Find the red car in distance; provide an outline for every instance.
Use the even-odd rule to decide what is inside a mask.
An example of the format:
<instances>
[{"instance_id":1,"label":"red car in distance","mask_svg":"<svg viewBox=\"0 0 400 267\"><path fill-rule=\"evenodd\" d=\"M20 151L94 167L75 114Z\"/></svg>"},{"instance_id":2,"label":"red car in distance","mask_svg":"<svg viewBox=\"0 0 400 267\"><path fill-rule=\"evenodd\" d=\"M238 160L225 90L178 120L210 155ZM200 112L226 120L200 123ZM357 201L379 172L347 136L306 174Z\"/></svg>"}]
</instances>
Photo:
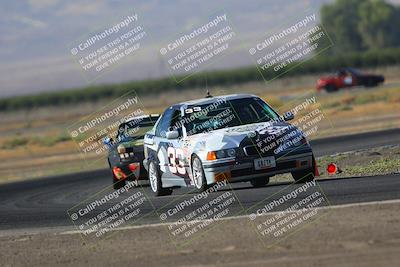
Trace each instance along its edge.
<instances>
[{"instance_id":1,"label":"red car in distance","mask_svg":"<svg viewBox=\"0 0 400 267\"><path fill-rule=\"evenodd\" d=\"M352 87L359 86L371 87L376 86L384 82L384 76L380 75L369 74L360 72L360 71L353 68L343 68L338 71L335 75L323 77L320 78L317 83L317 90L320 91L324 90L328 92L335 92L342 88L348 88Z\"/></svg>"}]
</instances>

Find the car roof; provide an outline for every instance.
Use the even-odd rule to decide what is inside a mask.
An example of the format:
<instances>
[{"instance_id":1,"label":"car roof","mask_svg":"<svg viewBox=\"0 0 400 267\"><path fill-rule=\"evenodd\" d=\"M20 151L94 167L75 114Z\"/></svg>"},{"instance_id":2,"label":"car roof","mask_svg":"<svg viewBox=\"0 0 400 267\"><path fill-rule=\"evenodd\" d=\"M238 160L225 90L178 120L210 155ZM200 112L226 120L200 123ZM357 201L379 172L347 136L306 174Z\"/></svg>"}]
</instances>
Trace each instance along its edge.
<instances>
[{"instance_id":1,"label":"car roof","mask_svg":"<svg viewBox=\"0 0 400 267\"><path fill-rule=\"evenodd\" d=\"M122 124L125 123L132 122L130 121L136 120L148 118L152 118L155 117L157 118L161 115L157 114L153 114L147 115L148 114L144 115L138 116L128 118L127 120L122 123Z\"/></svg>"},{"instance_id":2,"label":"car roof","mask_svg":"<svg viewBox=\"0 0 400 267\"><path fill-rule=\"evenodd\" d=\"M356 73L360 73L360 70L357 69L352 67L345 67L347 68L342 68L338 70L341 71L347 71Z\"/></svg>"},{"instance_id":3,"label":"car roof","mask_svg":"<svg viewBox=\"0 0 400 267\"><path fill-rule=\"evenodd\" d=\"M247 98L257 97L257 96L250 94L233 94L229 95L226 95L216 96L187 101L176 104L175 107L184 106L189 106L200 105L211 104L219 100L224 99L228 101L231 100Z\"/></svg>"}]
</instances>

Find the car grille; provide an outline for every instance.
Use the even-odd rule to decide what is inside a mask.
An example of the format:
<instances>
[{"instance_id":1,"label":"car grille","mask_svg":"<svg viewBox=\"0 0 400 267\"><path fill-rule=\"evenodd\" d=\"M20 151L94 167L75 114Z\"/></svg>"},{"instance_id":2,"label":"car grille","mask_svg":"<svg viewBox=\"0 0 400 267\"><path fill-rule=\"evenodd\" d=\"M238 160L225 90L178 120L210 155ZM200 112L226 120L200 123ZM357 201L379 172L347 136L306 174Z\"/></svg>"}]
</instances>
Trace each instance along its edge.
<instances>
[{"instance_id":1,"label":"car grille","mask_svg":"<svg viewBox=\"0 0 400 267\"><path fill-rule=\"evenodd\" d=\"M250 146L245 146L243 149L246 156L254 156L259 155L259 152L256 146L254 145L248 145Z\"/></svg>"},{"instance_id":2,"label":"car grille","mask_svg":"<svg viewBox=\"0 0 400 267\"><path fill-rule=\"evenodd\" d=\"M272 149L267 149L264 151L260 148L255 145L248 145L243 147L244 154L247 156L253 157L268 156L274 155L274 150Z\"/></svg>"}]
</instances>

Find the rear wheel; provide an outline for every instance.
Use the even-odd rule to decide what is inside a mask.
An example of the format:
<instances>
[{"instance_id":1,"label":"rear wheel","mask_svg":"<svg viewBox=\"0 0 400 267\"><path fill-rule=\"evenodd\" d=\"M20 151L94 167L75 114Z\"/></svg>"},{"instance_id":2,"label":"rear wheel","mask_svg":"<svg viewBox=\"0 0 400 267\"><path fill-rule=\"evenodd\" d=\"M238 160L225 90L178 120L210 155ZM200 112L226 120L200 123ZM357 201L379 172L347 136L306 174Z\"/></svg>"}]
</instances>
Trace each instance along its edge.
<instances>
[{"instance_id":1,"label":"rear wheel","mask_svg":"<svg viewBox=\"0 0 400 267\"><path fill-rule=\"evenodd\" d=\"M263 187L267 185L269 183L270 177L263 177L261 178L256 178L251 180L250 182L252 186L257 188L259 187Z\"/></svg>"},{"instance_id":2,"label":"rear wheel","mask_svg":"<svg viewBox=\"0 0 400 267\"><path fill-rule=\"evenodd\" d=\"M194 156L192 162L192 173L195 186L200 192L205 191L208 187L201 160L196 156Z\"/></svg>"},{"instance_id":3,"label":"rear wheel","mask_svg":"<svg viewBox=\"0 0 400 267\"><path fill-rule=\"evenodd\" d=\"M369 88L371 87L375 87L379 84L378 83L376 80L372 79L368 79L365 85L365 87Z\"/></svg>"},{"instance_id":4,"label":"rear wheel","mask_svg":"<svg viewBox=\"0 0 400 267\"><path fill-rule=\"evenodd\" d=\"M170 195L172 193L172 189L170 188L162 188L162 184L161 179L158 168L157 167L156 165L152 160L149 165L149 169L148 173L150 185L151 189L156 196Z\"/></svg>"}]
</instances>

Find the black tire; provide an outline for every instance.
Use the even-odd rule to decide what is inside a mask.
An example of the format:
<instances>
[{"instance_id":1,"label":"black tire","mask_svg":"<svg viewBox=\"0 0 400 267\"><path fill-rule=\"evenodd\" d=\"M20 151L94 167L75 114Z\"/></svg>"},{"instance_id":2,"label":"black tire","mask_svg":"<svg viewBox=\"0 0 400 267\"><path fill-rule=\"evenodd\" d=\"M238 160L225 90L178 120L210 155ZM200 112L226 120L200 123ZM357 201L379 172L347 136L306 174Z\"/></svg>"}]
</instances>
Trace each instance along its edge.
<instances>
[{"instance_id":1,"label":"black tire","mask_svg":"<svg viewBox=\"0 0 400 267\"><path fill-rule=\"evenodd\" d=\"M376 87L378 85L378 81L375 79L369 78L371 79L368 79L365 85L365 87L369 88L374 87Z\"/></svg>"},{"instance_id":2,"label":"black tire","mask_svg":"<svg viewBox=\"0 0 400 267\"><path fill-rule=\"evenodd\" d=\"M299 171L291 172L292 176L296 183L302 183L309 182L313 181L316 175L319 175L315 172L317 172L317 169L315 165L316 163L315 157L313 155L312 158L312 164L311 168Z\"/></svg>"},{"instance_id":3,"label":"black tire","mask_svg":"<svg viewBox=\"0 0 400 267\"><path fill-rule=\"evenodd\" d=\"M316 174L315 171L315 159L313 155L312 160L312 167L304 170L297 171L291 172L292 176L296 183L301 183L310 182L314 180Z\"/></svg>"},{"instance_id":4,"label":"black tire","mask_svg":"<svg viewBox=\"0 0 400 267\"><path fill-rule=\"evenodd\" d=\"M202 192L208 189L208 185L207 182L202 163L199 157L195 155L192 158L192 171L193 179L195 183L195 186L199 192Z\"/></svg>"},{"instance_id":5,"label":"black tire","mask_svg":"<svg viewBox=\"0 0 400 267\"><path fill-rule=\"evenodd\" d=\"M251 180L250 181L251 185L256 188L263 187L267 185L269 183L270 177L263 177L259 178L255 178Z\"/></svg>"},{"instance_id":6,"label":"black tire","mask_svg":"<svg viewBox=\"0 0 400 267\"><path fill-rule=\"evenodd\" d=\"M326 92L331 93L338 91L338 89L335 85L331 84L329 84L325 86L325 88Z\"/></svg>"},{"instance_id":7,"label":"black tire","mask_svg":"<svg viewBox=\"0 0 400 267\"><path fill-rule=\"evenodd\" d=\"M155 196L160 196L171 195L173 190L171 189L173 188L163 188L159 170L156 163L152 161L150 161L148 171L148 176L150 184L150 187L152 191Z\"/></svg>"}]
</instances>

